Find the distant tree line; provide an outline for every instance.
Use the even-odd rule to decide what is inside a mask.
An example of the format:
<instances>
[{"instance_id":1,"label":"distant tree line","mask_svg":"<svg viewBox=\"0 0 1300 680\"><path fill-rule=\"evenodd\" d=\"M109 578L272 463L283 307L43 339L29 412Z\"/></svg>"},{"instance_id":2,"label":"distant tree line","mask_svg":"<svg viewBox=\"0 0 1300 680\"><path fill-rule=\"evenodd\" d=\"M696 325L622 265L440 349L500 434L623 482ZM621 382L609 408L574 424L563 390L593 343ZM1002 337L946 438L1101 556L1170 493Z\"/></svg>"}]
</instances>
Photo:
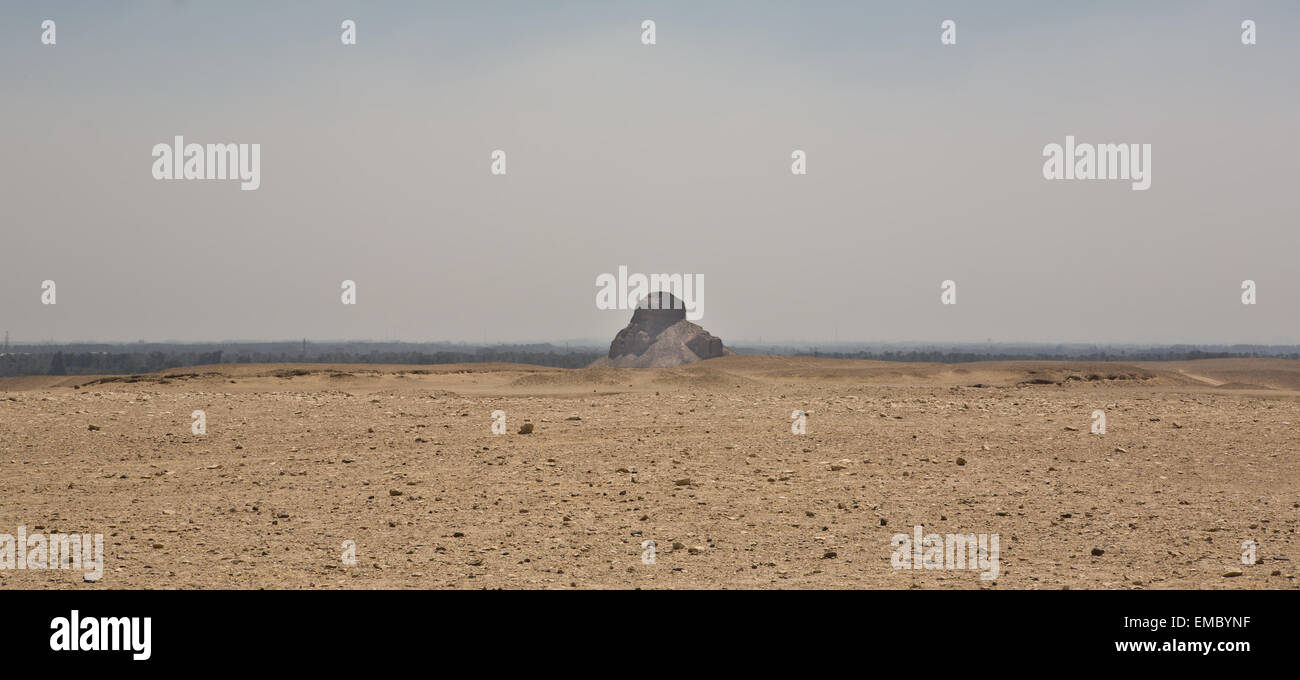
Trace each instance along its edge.
<instances>
[{"instance_id":1,"label":"distant tree line","mask_svg":"<svg viewBox=\"0 0 1300 680\"><path fill-rule=\"evenodd\" d=\"M370 347L351 343L347 346L307 346L294 343L233 343L222 349L181 345L149 345L137 351L130 345L112 346L106 349L87 350L79 346L25 346L0 354L0 377L39 375L103 375L148 373L182 367L226 363L327 363L350 364L430 364L508 362L567 368L585 367L605 353L586 347L573 350L545 345L526 345L428 350L409 347L394 347L397 343L385 343ZM268 344L284 345L267 348Z\"/></svg>"},{"instance_id":2,"label":"distant tree line","mask_svg":"<svg viewBox=\"0 0 1300 680\"><path fill-rule=\"evenodd\" d=\"M544 343L487 346L450 343L351 342L311 343L301 342L165 343L18 345L0 354L0 377L35 375L114 375L147 373L189 366L228 363L425 364L507 362L566 368L583 368L606 354L603 348L585 344L571 348ZM739 353L913 362L954 363L1019 360L1130 361L1159 361L1246 357L1300 358L1300 346L1231 345L1227 346L1188 346L1001 345L972 343L942 347L916 346L834 347L832 352L809 346L773 346L733 347Z\"/></svg>"},{"instance_id":3,"label":"distant tree line","mask_svg":"<svg viewBox=\"0 0 1300 680\"><path fill-rule=\"evenodd\" d=\"M941 350L937 349L840 352L830 352L814 350L801 350L794 352L794 356L846 359L876 360L900 362L961 363L988 361L1036 360L1101 361L1180 361L1204 359L1261 357L1293 359L1300 359L1300 351L1284 352L1235 352L1219 351L1215 352L1169 348L1152 348L1129 351L1120 350L1064 353L1058 352L1014 352L996 353Z\"/></svg>"},{"instance_id":4,"label":"distant tree line","mask_svg":"<svg viewBox=\"0 0 1300 680\"><path fill-rule=\"evenodd\" d=\"M53 351L36 353L7 353L0 355L0 377L32 375L74 375L147 373L181 366L222 363L222 352L166 352L162 351L107 353Z\"/></svg>"}]
</instances>

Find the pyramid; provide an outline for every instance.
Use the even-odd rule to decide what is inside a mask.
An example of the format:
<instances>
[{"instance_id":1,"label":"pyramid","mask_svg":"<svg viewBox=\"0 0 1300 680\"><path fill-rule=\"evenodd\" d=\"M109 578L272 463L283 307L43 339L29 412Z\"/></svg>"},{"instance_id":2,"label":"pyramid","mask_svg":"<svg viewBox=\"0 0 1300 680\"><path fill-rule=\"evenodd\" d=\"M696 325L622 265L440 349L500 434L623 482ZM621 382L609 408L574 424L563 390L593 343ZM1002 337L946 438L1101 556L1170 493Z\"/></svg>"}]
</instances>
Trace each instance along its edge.
<instances>
[{"instance_id":1,"label":"pyramid","mask_svg":"<svg viewBox=\"0 0 1300 680\"><path fill-rule=\"evenodd\" d=\"M700 326L687 320L685 307L681 300L670 293L661 291L652 294L643 300L634 312L630 323L616 335L606 356L591 365L633 368L658 368L675 366L733 353L724 347L721 339L710 334Z\"/></svg>"}]
</instances>

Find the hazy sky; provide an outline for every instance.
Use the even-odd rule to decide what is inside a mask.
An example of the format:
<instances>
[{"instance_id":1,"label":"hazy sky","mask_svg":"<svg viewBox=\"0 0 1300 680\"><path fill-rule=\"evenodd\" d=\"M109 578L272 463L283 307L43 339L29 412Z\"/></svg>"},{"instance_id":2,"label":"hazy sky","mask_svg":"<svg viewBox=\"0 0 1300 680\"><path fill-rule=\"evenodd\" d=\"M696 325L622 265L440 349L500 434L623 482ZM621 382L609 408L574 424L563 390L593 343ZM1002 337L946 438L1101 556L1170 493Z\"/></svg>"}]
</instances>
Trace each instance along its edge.
<instances>
[{"instance_id":1,"label":"hazy sky","mask_svg":"<svg viewBox=\"0 0 1300 680\"><path fill-rule=\"evenodd\" d=\"M630 312L597 310L595 277L618 271L703 274L706 284L703 326L726 341L789 341L1300 342L1300 186L1300 6L1293 2L981 2L243 2L5 3L0 10L0 328L19 340L363 339L509 341L612 338ZM1152 188L1133 192L1124 181L1046 181L1042 148L1068 135L1083 142L1152 144ZM150 150L177 135L192 143L261 143L261 188L242 192L235 181L155 181ZM1257 21L1258 45L1241 45L1241 20ZM343 19L357 20L357 46L340 44ZM939 44L943 19L957 21L957 45ZM494 148L509 154L506 176L489 173ZM41 45L41 20L57 21L57 45ZM1243 279L1258 283L1258 305L1240 304ZM957 282L957 305L940 305L940 282ZM789 172L794 148L808 153L808 175ZM642 20L656 20L658 45L641 45ZM357 281L357 305L339 303L344 278ZM57 282L57 305L41 305L41 281Z\"/></svg>"}]
</instances>

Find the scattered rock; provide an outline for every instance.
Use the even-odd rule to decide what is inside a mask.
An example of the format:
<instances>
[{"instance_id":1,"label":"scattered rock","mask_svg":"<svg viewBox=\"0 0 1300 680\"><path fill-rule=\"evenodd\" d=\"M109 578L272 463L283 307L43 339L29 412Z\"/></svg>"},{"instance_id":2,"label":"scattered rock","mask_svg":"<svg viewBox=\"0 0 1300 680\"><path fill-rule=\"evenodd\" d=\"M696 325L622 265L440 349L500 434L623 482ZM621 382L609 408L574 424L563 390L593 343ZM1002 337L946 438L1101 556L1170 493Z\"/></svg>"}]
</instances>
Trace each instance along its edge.
<instances>
[{"instance_id":1,"label":"scattered rock","mask_svg":"<svg viewBox=\"0 0 1300 680\"><path fill-rule=\"evenodd\" d=\"M527 422L522 425L518 431L518 434L529 434L533 433L534 429L534 424Z\"/></svg>"}]
</instances>

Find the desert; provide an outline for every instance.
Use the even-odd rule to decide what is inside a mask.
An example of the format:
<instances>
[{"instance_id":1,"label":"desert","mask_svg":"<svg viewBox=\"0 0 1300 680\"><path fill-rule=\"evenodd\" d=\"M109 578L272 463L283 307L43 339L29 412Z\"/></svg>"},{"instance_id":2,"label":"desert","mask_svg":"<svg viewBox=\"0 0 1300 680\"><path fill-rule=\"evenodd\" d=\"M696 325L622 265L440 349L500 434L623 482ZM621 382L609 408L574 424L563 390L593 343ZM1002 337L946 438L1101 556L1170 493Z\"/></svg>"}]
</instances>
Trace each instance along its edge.
<instances>
[{"instance_id":1,"label":"desert","mask_svg":"<svg viewBox=\"0 0 1300 680\"><path fill-rule=\"evenodd\" d=\"M1300 361L1250 358L1170 362L1016 361L934 364L731 354L670 368L554 368L517 364L396 365L220 364L125 376L24 377L0 379L0 532L104 534L103 576L92 582L70 569L0 570L0 588L118 589L229 588L481 588L1295 589L1299 556ZM999 535L999 577L981 580L978 570L900 569L891 565L891 538L918 527L941 534ZM793 411L806 412L806 435L792 434ZM1090 432L1096 409L1106 413L1106 434ZM506 434L493 435L493 411L505 412ZM206 433L193 433L191 413L205 412Z\"/></svg>"}]
</instances>

